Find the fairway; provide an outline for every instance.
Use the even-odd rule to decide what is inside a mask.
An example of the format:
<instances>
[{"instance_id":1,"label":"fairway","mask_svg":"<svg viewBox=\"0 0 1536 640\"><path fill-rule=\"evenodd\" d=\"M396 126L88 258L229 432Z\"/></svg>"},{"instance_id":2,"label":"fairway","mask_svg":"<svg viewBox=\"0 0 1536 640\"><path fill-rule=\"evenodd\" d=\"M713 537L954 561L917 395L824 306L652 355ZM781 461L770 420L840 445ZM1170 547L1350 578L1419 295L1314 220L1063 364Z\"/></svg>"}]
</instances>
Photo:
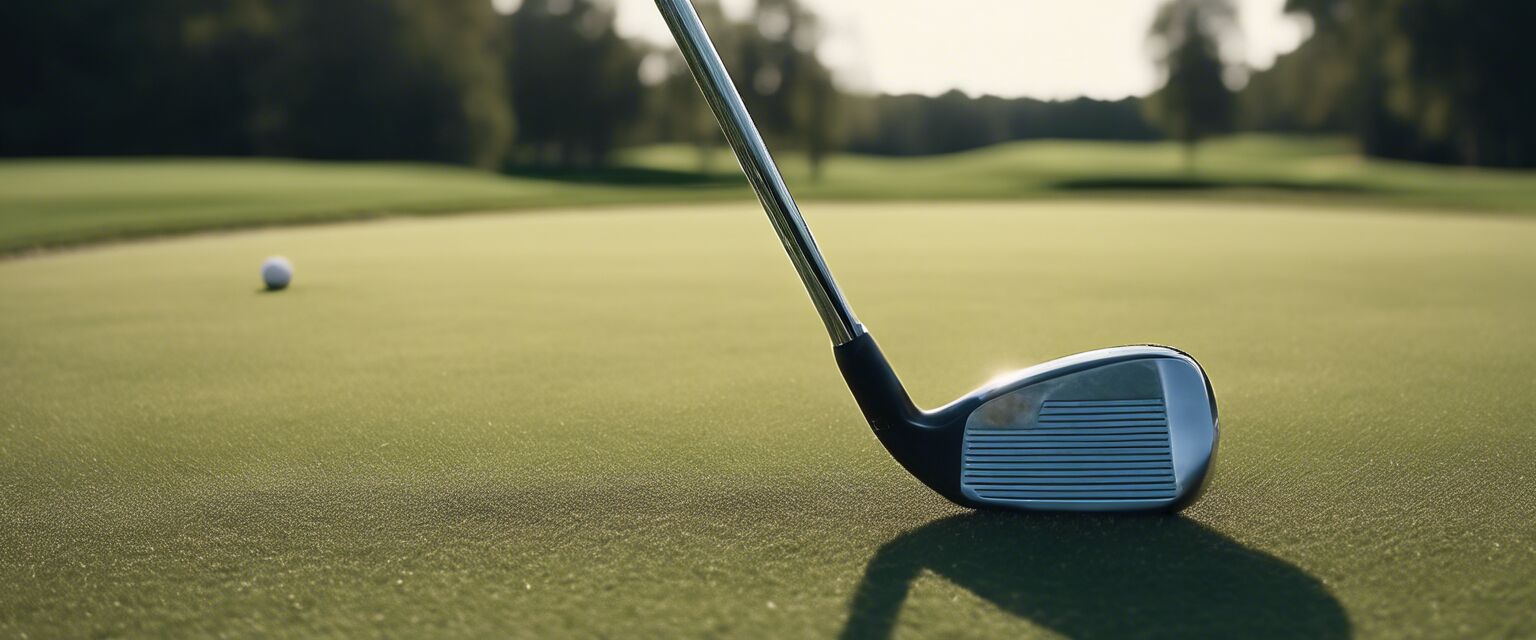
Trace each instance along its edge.
<instances>
[{"instance_id":1,"label":"fairway","mask_svg":"<svg viewBox=\"0 0 1536 640\"><path fill-rule=\"evenodd\" d=\"M1152 342L1176 345L1201 359L1221 403L1222 447L1209 493L1180 517L980 515L952 506L907 475L872 437L836 371L822 328L761 212L751 203L634 206L269 229L120 244L0 260L0 635L8 637L374 635L649 637L959 636L1420 638L1536 636L1536 221L1517 216L1401 214L1287 204L1124 200L806 205L806 213L847 295L921 404L934 405L975 387L985 375L1100 346ZM274 253L294 260L294 287L277 294L259 292L261 259Z\"/></svg>"},{"instance_id":2,"label":"fairway","mask_svg":"<svg viewBox=\"0 0 1536 640\"><path fill-rule=\"evenodd\" d=\"M625 149L620 166L598 171L529 171L512 176L440 165L378 162L322 162L266 158L138 158L0 159L0 255L96 242L201 231L382 217L657 203L690 203L749 200L751 192L728 151L719 148L702 168L698 151L678 144ZM1068 141L1018 142L942 156L901 158L843 154L829 159L823 175L815 178L801 155L782 157L785 173L800 198L829 201L996 200L1061 198L1097 194L1100 199L1259 201L1453 213L1475 212L1526 215L1536 213L1536 175L1529 171L1476 170L1360 158L1342 139L1238 135L1203 144L1199 174L1185 172L1177 144Z\"/></svg>"}]
</instances>

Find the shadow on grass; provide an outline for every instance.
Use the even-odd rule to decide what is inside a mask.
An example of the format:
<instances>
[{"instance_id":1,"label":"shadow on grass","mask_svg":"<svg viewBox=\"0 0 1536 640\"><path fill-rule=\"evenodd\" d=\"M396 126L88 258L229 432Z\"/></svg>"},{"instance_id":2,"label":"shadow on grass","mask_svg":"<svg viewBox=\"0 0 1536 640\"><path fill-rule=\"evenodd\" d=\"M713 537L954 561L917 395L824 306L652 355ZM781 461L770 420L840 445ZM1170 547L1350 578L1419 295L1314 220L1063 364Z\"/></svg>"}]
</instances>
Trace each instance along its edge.
<instances>
[{"instance_id":1,"label":"shadow on grass","mask_svg":"<svg viewBox=\"0 0 1536 640\"><path fill-rule=\"evenodd\" d=\"M745 179L738 174L721 174L634 167L612 167L596 169L570 169L547 167L518 166L505 168L504 173L512 176L534 178L584 184L603 184L629 186L707 186L734 185L744 183Z\"/></svg>"},{"instance_id":2,"label":"shadow on grass","mask_svg":"<svg viewBox=\"0 0 1536 640\"><path fill-rule=\"evenodd\" d=\"M1071 638L1348 638L1352 627L1341 605L1317 579L1281 559L1246 547L1210 529L1180 517L1098 517L976 513L939 520L906 533L883 545L870 560L852 602L842 638L889 638L909 592L918 576L930 571L1007 612Z\"/></svg>"},{"instance_id":3,"label":"shadow on grass","mask_svg":"<svg viewBox=\"0 0 1536 640\"><path fill-rule=\"evenodd\" d=\"M1187 176L1099 176L1064 179L1050 183L1048 188L1066 191L1122 190L1131 191L1164 191L1230 189L1264 189L1297 192L1332 193L1369 193L1375 190L1362 185L1341 183L1319 183L1276 180L1221 180Z\"/></svg>"}]
</instances>

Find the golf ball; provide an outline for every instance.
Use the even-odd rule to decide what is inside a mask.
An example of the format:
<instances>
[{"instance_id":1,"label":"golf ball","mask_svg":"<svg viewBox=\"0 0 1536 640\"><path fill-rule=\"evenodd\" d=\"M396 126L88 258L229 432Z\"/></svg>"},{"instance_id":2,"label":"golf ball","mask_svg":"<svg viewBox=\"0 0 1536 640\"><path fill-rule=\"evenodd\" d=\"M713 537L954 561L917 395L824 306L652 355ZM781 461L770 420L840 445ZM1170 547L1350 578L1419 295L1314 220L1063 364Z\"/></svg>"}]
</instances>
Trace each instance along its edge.
<instances>
[{"instance_id":1,"label":"golf ball","mask_svg":"<svg viewBox=\"0 0 1536 640\"><path fill-rule=\"evenodd\" d=\"M280 256L273 256L264 261L261 268L262 278L268 290L281 290L287 287L292 279L293 271L291 263L285 258Z\"/></svg>"}]
</instances>

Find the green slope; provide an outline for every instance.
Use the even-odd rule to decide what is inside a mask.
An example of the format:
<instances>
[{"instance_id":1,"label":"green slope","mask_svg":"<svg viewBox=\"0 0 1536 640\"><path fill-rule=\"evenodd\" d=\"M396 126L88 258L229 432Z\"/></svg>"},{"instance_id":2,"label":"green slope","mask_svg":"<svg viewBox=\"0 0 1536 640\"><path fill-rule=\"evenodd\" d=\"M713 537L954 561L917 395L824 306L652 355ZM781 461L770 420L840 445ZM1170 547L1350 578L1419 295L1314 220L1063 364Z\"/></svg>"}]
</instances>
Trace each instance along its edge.
<instances>
[{"instance_id":1,"label":"green slope","mask_svg":"<svg viewBox=\"0 0 1536 640\"><path fill-rule=\"evenodd\" d=\"M598 203L685 199L691 195L681 190L643 189L508 177L446 166L378 163L333 163L262 159L205 159L10 160L0 163L0 252L99 240L227 228L355 219L390 214L466 211L504 207L580 206Z\"/></svg>"},{"instance_id":2,"label":"green slope","mask_svg":"<svg viewBox=\"0 0 1536 640\"><path fill-rule=\"evenodd\" d=\"M892 462L868 432L837 376L818 324L760 213L751 205L630 208L274 230L117 246L0 262L0 617L0 636L404 636L415 635L675 637L958 636L1423 638L1536 636L1536 493L1534 298L1536 223L1514 218L1392 215L1274 205L1081 203L872 204L806 207L845 289L922 403L937 404L1006 369L1093 347L1151 341L1175 344L1199 356L1216 384L1224 432L1216 479L1207 497L1179 519L968 515L929 493ZM274 252L295 259L295 288L275 295L257 292L259 259Z\"/></svg>"},{"instance_id":3,"label":"green slope","mask_svg":"<svg viewBox=\"0 0 1536 640\"><path fill-rule=\"evenodd\" d=\"M101 240L212 229L346 219L404 213L429 213L617 203L690 202L750 197L732 159L721 153L703 168L694 149L663 146L627 151L621 168L594 175L532 174L511 178L449 167L378 163L329 163L249 159L156 159L0 161L0 253ZM1211 142L1201 153L1201 172L1193 179L1182 172L1177 148L1168 144L1058 142L1019 143L946 156L903 159L843 156L831 160L822 179L813 181L801 157L785 153L785 171L796 193L810 199L868 200L1049 198L1115 194L1130 198L1198 197L1242 201L1292 201L1341 205L1529 213L1536 210L1536 173L1497 172L1362 161L1336 140L1247 136Z\"/></svg>"},{"instance_id":4,"label":"green slope","mask_svg":"<svg viewBox=\"0 0 1536 640\"><path fill-rule=\"evenodd\" d=\"M1279 198L1319 204L1536 212L1536 172L1480 170L1361 159L1340 139L1244 135L1210 141L1200 147L1195 175L1186 173L1180 149L1172 143L1049 141L1010 143L952 155L906 158L841 156L831 159L820 181L813 180L802 155L781 153L782 166L795 193L812 198L861 199L1003 199L1119 193L1138 198L1167 195L1270 201ZM700 156L691 147L659 146L631 151L623 157L633 165L681 171L700 171ZM706 166L714 175L731 175L737 169L723 151Z\"/></svg>"}]
</instances>

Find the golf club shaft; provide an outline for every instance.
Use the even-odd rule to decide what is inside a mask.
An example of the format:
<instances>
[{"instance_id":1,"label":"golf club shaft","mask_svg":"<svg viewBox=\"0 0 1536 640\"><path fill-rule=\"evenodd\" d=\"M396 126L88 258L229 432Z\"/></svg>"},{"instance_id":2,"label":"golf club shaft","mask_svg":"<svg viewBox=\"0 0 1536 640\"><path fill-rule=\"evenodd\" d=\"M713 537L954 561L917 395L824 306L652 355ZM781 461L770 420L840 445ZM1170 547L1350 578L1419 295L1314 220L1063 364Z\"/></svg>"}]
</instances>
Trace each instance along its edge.
<instances>
[{"instance_id":1,"label":"golf club shaft","mask_svg":"<svg viewBox=\"0 0 1536 640\"><path fill-rule=\"evenodd\" d=\"M839 290L769 152L754 124L697 14L689 0L656 0L657 5L736 156L797 270L835 346L844 344L862 335L865 331Z\"/></svg>"}]
</instances>

